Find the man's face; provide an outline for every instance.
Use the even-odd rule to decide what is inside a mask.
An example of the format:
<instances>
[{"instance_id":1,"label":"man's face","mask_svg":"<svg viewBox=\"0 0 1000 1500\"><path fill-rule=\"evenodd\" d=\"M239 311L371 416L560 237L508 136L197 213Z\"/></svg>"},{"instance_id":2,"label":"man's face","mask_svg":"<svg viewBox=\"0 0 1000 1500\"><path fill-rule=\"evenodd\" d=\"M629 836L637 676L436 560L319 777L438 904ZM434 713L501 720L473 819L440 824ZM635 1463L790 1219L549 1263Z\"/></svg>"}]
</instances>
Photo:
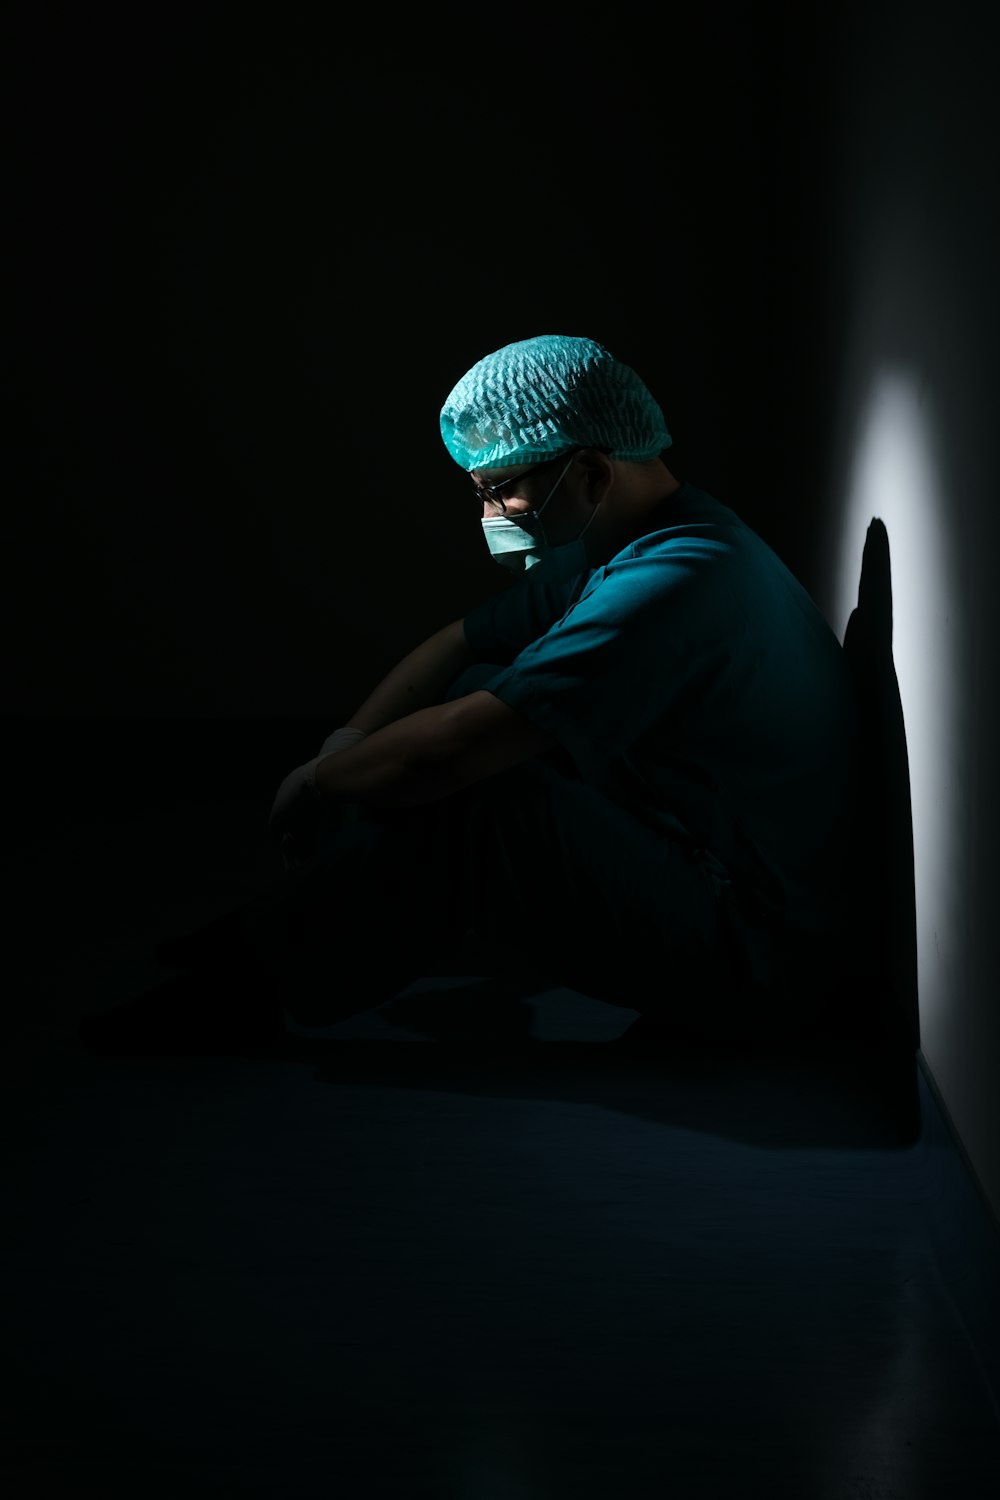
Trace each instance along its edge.
<instances>
[{"instance_id":1,"label":"man's face","mask_svg":"<svg viewBox=\"0 0 1000 1500\"><path fill-rule=\"evenodd\" d=\"M590 515L571 482L576 455L563 453L553 459L520 467L476 470L471 473L482 508L482 519L503 516L516 523L519 516L537 516L544 509L542 520L545 536L550 545L557 546L574 539Z\"/></svg>"}]
</instances>

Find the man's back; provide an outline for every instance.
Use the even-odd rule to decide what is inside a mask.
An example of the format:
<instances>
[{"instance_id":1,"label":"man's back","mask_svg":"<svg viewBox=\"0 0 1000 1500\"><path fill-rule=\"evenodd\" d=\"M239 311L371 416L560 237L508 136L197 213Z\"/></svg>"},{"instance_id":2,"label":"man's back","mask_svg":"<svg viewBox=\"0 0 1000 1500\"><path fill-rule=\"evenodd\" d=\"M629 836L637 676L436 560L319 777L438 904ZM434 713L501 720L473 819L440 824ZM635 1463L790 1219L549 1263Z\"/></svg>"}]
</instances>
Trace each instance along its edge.
<instances>
[{"instance_id":1,"label":"man's back","mask_svg":"<svg viewBox=\"0 0 1000 1500\"><path fill-rule=\"evenodd\" d=\"M798 935L842 935L858 922L852 877L858 836L860 729L853 683L841 645L808 594L770 547L729 508L691 484L684 484L652 520L651 530L599 567L566 576L565 560L537 569L466 618L466 631L479 656L505 665L480 685L554 736L569 754L579 776L675 838L711 853L750 900Z\"/></svg>"}]
</instances>

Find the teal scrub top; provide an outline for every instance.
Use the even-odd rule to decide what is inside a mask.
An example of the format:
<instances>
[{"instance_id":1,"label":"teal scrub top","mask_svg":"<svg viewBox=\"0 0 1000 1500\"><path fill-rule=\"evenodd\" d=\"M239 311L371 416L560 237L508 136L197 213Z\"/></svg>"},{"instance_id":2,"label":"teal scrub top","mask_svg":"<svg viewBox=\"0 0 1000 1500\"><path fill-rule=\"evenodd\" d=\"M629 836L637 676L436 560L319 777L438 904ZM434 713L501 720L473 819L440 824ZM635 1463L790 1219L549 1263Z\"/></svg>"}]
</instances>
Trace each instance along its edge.
<instances>
[{"instance_id":1,"label":"teal scrub top","mask_svg":"<svg viewBox=\"0 0 1000 1500\"><path fill-rule=\"evenodd\" d=\"M474 608L465 619L465 634L478 660L498 666L478 684L553 737L570 757L575 773L666 835L713 856L750 905L788 931L845 941L855 919L860 729L853 679L842 646L807 591L772 550L735 512L707 493L685 482L664 505L651 530L599 567L589 568L582 542L559 548L501 592Z\"/></svg>"}]
</instances>

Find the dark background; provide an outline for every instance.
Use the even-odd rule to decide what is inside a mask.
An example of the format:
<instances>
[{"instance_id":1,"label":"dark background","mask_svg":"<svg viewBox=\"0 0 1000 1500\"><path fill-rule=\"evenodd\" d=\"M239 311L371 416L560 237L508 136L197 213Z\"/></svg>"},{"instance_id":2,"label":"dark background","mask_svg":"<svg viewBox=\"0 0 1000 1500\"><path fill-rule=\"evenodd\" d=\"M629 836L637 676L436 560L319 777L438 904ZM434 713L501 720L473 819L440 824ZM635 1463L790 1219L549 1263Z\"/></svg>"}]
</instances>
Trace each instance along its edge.
<instances>
[{"instance_id":1,"label":"dark background","mask_svg":"<svg viewBox=\"0 0 1000 1500\"><path fill-rule=\"evenodd\" d=\"M555 6L472 18L462 6L413 14L168 7L7 8L6 91L13 109L13 398L15 479L7 498L6 712L16 716L311 718L337 726L402 652L502 583L437 428L443 397L471 363L500 344L546 331L594 336L635 367L658 396L674 436L673 469L735 506L811 586L820 522L814 453L822 382L817 366L817 214L828 80L810 9L733 3L691 7Z\"/></svg>"},{"instance_id":2,"label":"dark background","mask_svg":"<svg viewBox=\"0 0 1000 1500\"><path fill-rule=\"evenodd\" d=\"M0 53L7 118L3 656L5 1013L13 1220L5 1282L12 1290L14 1459L39 1460L38 1483L84 1468L107 1496L109 1451L151 1465L172 1497L237 1433L257 1490L288 1464L284 1434L269 1447L273 1410L293 1409L327 1491L332 1348L342 1423L403 1466L428 1411L451 1446L454 1416L506 1381L557 1430L575 1399L597 1439L567 1438L575 1483L614 1489L591 1454L617 1462L617 1414L652 1454L665 1439L694 1482L724 1463L805 1495L818 1453L826 1491L955 1493L995 1468L995 1219L1000 1210L997 873L998 630L996 460L1000 112L987 6L899 0L407 10L17 4L5 6ZM887 522L899 660L915 646L907 624L933 608L928 664L903 682L907 734L927 771L912 809L918 833L946 822L948 848L919 845L920 1062L937 1100L915 1154L833 1149L802 1129L825 1102L813 1073L694 1080L626 1068L620 1090L574 1064L562 1089L517 1063L493 1077L373 1046L368 1060L337 1042L325 1076L229 1065L134 1072L81 1060L74 1017L136 995L151 978L151 940L195 926L268 881L261 840L274 790L404 651L503 582L437 431L440 403L469 364L505 342L543 332L591 335L634 366L658 396L675 439L671 467L734 507L767 539L825 608L860 565L863 528L851 535L850 447L886 361L912 372L938 451L933 528L905 492L874 497ZM512 1352L477 1383L439 1313L456 1306L477 1350ZM405 1307L414 1339L371 1356L372 1332ZM582 1327L600 1362L574 1361L568 1401L560 1340ZM852 1127L865 1113L836 1057L823 1059ZM944 662L954 678L950 717L925 698ZM681 1336L689 1353L662 1403L663 1355ZM965 1207L968 1167L993 1211L988 1227ZM622 1378L608 1351L654 1350ZM415 1346L433 1351L430 1378L413 1380ZM472 1230L486 1203L489 1243L480 1257ZM353 1273L345 1289L314 1251ZM285 1228L309 1253L283 1258ZM735 1118L736 1154L717 1150Z\"/></svg>"},{"instance_id":3,"label":"dark background","mask_svg":"<svg viewBox=\"0 0 1000 1500\"><path fill-rule=\"evenodd\" d=\"M996 460L1000 128L987 7L975 0L943 13L928 0L854 0L845 6L750 3L414 11L8 5L0 52L10 151L4 474L3 723L11 848L82 821L101 832L147 804L250 798L260 828L282 776L311 756L403 652L503 584L437 428L441 401L474 360L510 340L550 331L596 337L637 369L660 400L675 440L671 467L737 509L785 559L842 634L841 585L859 577L864 528L875 510L887 521L906 732L925 777L913 810L917 834L947 818L948 848L921 846L917 866L922 1047L992 1196L998 1198L996 832L998 630ZM906 486L912 453L897 453L867 514L853 518L853 464L881 370L900 364L915 380L934 453L934 516ZM950 707L931 700L943 677L954 685Z\"/></svg>"}]
</instances>

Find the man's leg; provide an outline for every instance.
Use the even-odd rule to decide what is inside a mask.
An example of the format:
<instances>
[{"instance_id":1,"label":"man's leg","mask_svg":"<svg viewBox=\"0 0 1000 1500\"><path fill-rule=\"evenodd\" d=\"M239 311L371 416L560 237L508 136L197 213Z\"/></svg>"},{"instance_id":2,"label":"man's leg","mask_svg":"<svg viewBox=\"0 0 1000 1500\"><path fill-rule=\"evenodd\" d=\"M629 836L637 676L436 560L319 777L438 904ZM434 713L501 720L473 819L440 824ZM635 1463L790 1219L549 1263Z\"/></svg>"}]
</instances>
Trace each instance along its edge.
<instances>
[{"instance_id":1,"label":"man's leg","mask_svg":"<svg viewBox=\"0 0 1000 1500\"><path fill-rule=\"evenodd\" d=\"M192 969L122 1009L117 1022L123 1051L145 1039L186 1050L225 1050L242 1028L263 1045L282 1031L284 1007L305 1023L323 1024L380 1004L426 972L469 934L509 970L512 954L548 980L614 1003L690 1021L710 1008L729 976L714 891L690 852L666 840L591 789L537 759L494 777L454 797L415 809L364 814L327 832L316 855L266 892L199 933L160 946L160 957ZM91 1043L115 1050L115 1014L88 1017Z\"/></svg>"},{"instance_id":2,"label":"man's leg","mask_svg":"<svg viewBox=\"0 0 1000 1500\"><path fill-rule=\"evenodd\" d=\"M667 840L591 789L537 759L488 780L455 797L416 809L365 816L333 834L315 859L240 913L247 939L266 960L283 965L288 1007L294 1016L318 1024L379 1004L434 967L470 935L485 960L508 975L517 964L549 985L564 985L623 1006L687 1017L705 1010L733 974L714 888L691 853Z\"/></svg>"}]
</instances>

